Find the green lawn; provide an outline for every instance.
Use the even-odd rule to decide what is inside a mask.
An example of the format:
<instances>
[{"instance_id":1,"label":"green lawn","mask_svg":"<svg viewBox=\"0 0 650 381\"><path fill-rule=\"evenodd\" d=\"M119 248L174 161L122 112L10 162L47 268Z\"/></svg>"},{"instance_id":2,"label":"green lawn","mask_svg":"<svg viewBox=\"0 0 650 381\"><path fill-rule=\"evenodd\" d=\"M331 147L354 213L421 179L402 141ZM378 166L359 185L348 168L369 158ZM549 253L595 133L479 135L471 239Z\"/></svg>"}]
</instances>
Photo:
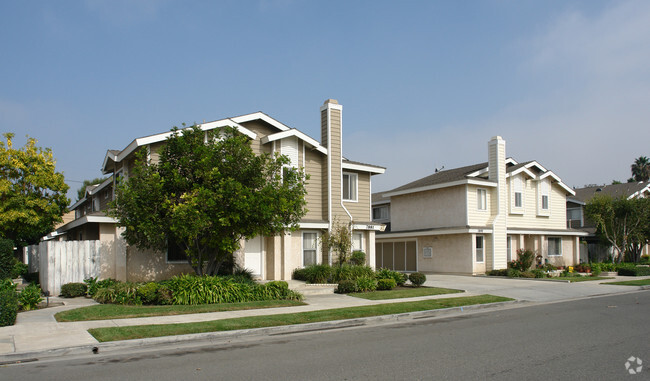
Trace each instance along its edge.
<instances>
[{"instance_id":1,"label":"green lawn","mask_svg":"<svg viewBox=\"0 0 650 381\"><path fill-rule=\"evenodd\" d=\"M290 314L269 315L218 320L205 322L176 324L98 328L90 329L89 333L101 342L197 333L257 328L339 320L384 315L439 309L462 306L510 301L514 299L490 295L481 295L469 297L460 297L409 302L394 303L357 307L324 310Z\"/></svg>"},{"instance_id":2,"label":"green lawn","mask_svg":"<svg viewBox=\"0 0 650 381\"><path fill-rule=\"evenodd\" d=\"M358 293L352 293L347 295L370 300L381 300L390 299L407 298L425 296L447 294L458 293L465 292L461 290L443 288L429 287L398 287L392 290L377 291Z\"/></svg>"},{"instance_id":3,"label":"green lawn","mask_svg":"<svg viewBox=\"0 0 650 381\"><path fill-rule=\"evenodd\" d=\"M104 304L89 306L57 313L55 317L58 322L65 322L95 320L120 319L156 316L163 316L202 313L240 310L283 307L306 305L302 302L283 300L274 300L272 301L260 301L241 303L207 304L208 305L175 305L153 306L143 306Z\"/></svg>"},{"instance_id":4,"label":"green lawn","mask_svg":"<svg viewBox=\"0 0 650 381\"><path fill-rule=\"evenodd\" d=\"M545 278L548 279L558 281L562 281L566 282L569 281L573 283L574 282L594 281L599 280L614 279L611 277L587 276L575 277L565 277L561 276L559 277L555 277Z\"/></svg>"},{"instance_id":5,"label":"green lawn","mask_svg":"<svg viewBox=\"0 0 650 381\"><path fill-rule=\"evenodd\" d=\"M650 279L641 279L637 280L626 281L612 282L608 282L602 284L612 285L616 285L635 286L641 286L650 285Z\"/></svg>"}]
</instances>

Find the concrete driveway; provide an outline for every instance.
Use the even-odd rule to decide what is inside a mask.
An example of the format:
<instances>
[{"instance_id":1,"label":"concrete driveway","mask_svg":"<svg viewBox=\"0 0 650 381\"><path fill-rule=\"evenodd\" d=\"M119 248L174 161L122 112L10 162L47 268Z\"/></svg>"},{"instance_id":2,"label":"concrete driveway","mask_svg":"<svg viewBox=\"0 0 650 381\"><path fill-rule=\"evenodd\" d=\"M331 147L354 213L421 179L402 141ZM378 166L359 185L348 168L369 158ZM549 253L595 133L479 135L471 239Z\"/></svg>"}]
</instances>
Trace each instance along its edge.
<instances>
[{"instance_id":1,"label":"concrete driveway","mask_svg":"<svg viewBox=\"0 0 650 381\"><path fill-rule=\"evenodd\" d=\"M442 275L427 275L426 286L461 289L471 293L480 294L489 294L536 302L547 302L562 301L585 297L632 291L639 288L626 286L607 285L608 282L641 279L649 277L616 277L609 279L597 281L570 282L539 279L517 278L511 278L480 276Z\"/></svg>"}]
</instances>

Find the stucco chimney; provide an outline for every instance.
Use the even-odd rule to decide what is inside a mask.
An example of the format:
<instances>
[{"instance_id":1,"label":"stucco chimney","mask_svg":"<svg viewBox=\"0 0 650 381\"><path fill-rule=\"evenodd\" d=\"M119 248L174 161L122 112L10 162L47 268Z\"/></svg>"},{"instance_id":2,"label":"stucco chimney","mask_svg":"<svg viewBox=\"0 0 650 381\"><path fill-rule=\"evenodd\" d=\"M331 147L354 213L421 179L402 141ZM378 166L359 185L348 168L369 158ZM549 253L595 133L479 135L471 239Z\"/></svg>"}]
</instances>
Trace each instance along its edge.
<instances>
[{"instance_id":1,"label":"stucco chimney","mask_svg":"<svg viewBox=\"0 0 650 381\"><path fill-rule=\"evenodd\" d=\"M491 253L486 253L488 269L503 269L507 267L507 207L506 158L506 142L501 136L495 136L488 142L488 162L489 168L488 175L488 179L495 182L497 186L492 196L490 205L493 217L492 230L492 248Z\"/></svg>"}]
</instances>

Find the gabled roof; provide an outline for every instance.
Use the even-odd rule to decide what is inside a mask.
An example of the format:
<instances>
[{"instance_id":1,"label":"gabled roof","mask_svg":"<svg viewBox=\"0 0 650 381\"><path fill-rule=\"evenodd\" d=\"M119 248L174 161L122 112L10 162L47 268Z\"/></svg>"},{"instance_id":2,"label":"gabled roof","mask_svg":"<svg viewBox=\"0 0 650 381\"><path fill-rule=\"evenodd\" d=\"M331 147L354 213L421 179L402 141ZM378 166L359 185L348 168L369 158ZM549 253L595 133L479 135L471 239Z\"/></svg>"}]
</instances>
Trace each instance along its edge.
<instances>
[{"instance_id":1,"label":"gabled roof","mask_svg":"<svg viewBox=\"0 0 650 381\"><path fill-rule=\"evenodd\" d=\"M84 197L76 202L67 209L73 210L85 202L88 198L88 196L92 196L100 191L110 184L112 184L113 179L111 175L110 177L100 184L88 185L86 189Z\"/></svg>"},{"instance_id":2,"label":"gabled roof","mask_svg":"<svg viewBox=\"0 0 650 381\"><path fill-rule=\"evenodd\" d=\"M440 171L420 179L383 193L385 197L434 189L467 183L471 182L488 186L496 186L495 182L472 176L475 172L480 171L488 166L487 162L476 164L458 168Z\"/></svg>"},{"instance_id":3,"label":"gabled roof","mask_svg":"<svg viewBox=\"0 0 650 381\"><path fill-rule=\"evenodd\" d=\"M628 198L632 198L642 196L646 197L650 196L650 181L648 182L637 182L617 184L608 185L592 186L576 189L574 198L579 201L586 202L597 194L607 194L613 197L619 197L624 196Z\"/></svg>"},{"instance_id":4,"label":"gabled roof","mask_svg":"<svg viewBox=\"0 0 650 381\"><path fill-rule=\"evenodd\" d=\"M289 129L281 132L265 136L261 140L262 144L274 141L293 136L298 138L310 145L315 149L323 154L327 154L327 150L325 147L321 146L319 142L305 134L301 132L296 129Z\"/></svg>"},{"instance_id":5,"label":"gabled roof","mask_svg":"<svg viewBox=\"0 0 650 381\"><path fill-rule=\"evenodd\" d=\"M381 174L385 173L386 168L384 167L353 161L344 158L342 161L342 169L362 171L369 172L372 174Z\"/></svg>"}]
</instances>

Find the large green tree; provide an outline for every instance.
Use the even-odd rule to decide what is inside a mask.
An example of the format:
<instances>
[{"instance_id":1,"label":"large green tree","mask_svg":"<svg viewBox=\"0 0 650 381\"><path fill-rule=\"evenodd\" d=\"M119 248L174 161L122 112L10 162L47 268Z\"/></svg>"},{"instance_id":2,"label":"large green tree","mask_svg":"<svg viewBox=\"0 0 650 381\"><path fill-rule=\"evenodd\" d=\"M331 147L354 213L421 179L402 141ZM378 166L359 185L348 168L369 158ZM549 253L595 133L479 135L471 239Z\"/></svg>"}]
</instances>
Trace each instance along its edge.
<instances>
[{"instance_id":1,"label":"large green tree","mask_svg":"<svg viewBox=\"0 0 650 381\"><path fill-rule=\"evenodd\" d=\"M586 216L596 224L597 234L614 248L615 254L612 259L616 262L621 262L627 253L631 261L638 261L638 248L643 246L648 240L648 226L650 222L650 198L636 198L628 199L624 197L614 198L608 195L597 195L587 202L585 209Z\"/></svg>"},{"instance_id":2,"label":"large green tree","mask_svg":"<svg viewBox=\"0 0 650 381\"><path fill-rule=\"evenodd\" d=\"M644 182L650 180L650 159L644 156L640 156L642 157L637 158L631 166L632 178L635 181L642 181Z\"/></svg>"},{"instance_id":3,"label":"large green tree","mask_svg":"<svg viewBox=\"0 0 650 381\"><path fill-rule=\"evenodd\" d=\"M117 186L116 197L108 213L118 219L119 225L125 227L124 237L128 243L142 249L154 249L163 252L173 241L185 251L189 263L199 275L216 273L223 264L232 260L233 253L240 248L240 241L260 235L275 235L287 230L295 230L306 211L304 176L303 171L287 166L289 160L284 156L265 154L257 155L252 151L250 139L233 128L227 127L217 131L203 131L195 125L182 130L172 129L173 133L160 151L158 161L152 163L144 149L139 152L133 169L129 171L129 176Z\"/></svg>"},{"instance_id":4,"label":"large green tree","mask_svg":"<svg viewBox=\"0 0 650 381\"><path fill-rule=\"evenodd\" d=\"M62 221L61 217L66 210L69 201L66 195L68 188L64 181L63 173L56 172L55 163L51 149L37 147L35 139L29 137L24 147L17 149L13 148L12 140L14 133L4 133L6 142L0 140L0 237L11 239L18 246L23 246L37 242L41 237L52 231L56 223Z\"/></svg>"},{"instance_id":5,"label":"large green tree","mask_svg":"<svg viewBox=\"0 0 650 381\"><path fill-rule=\"evenodd\" d=\"M88 186L102 184L106 179L107 181L108 177L98 177L100 178L95 178L91 180L87 179L83 181L82 185L77 191L77 201L81 200L82 199L86 196L86 190Z\"/></svg>"}]
</instances>

